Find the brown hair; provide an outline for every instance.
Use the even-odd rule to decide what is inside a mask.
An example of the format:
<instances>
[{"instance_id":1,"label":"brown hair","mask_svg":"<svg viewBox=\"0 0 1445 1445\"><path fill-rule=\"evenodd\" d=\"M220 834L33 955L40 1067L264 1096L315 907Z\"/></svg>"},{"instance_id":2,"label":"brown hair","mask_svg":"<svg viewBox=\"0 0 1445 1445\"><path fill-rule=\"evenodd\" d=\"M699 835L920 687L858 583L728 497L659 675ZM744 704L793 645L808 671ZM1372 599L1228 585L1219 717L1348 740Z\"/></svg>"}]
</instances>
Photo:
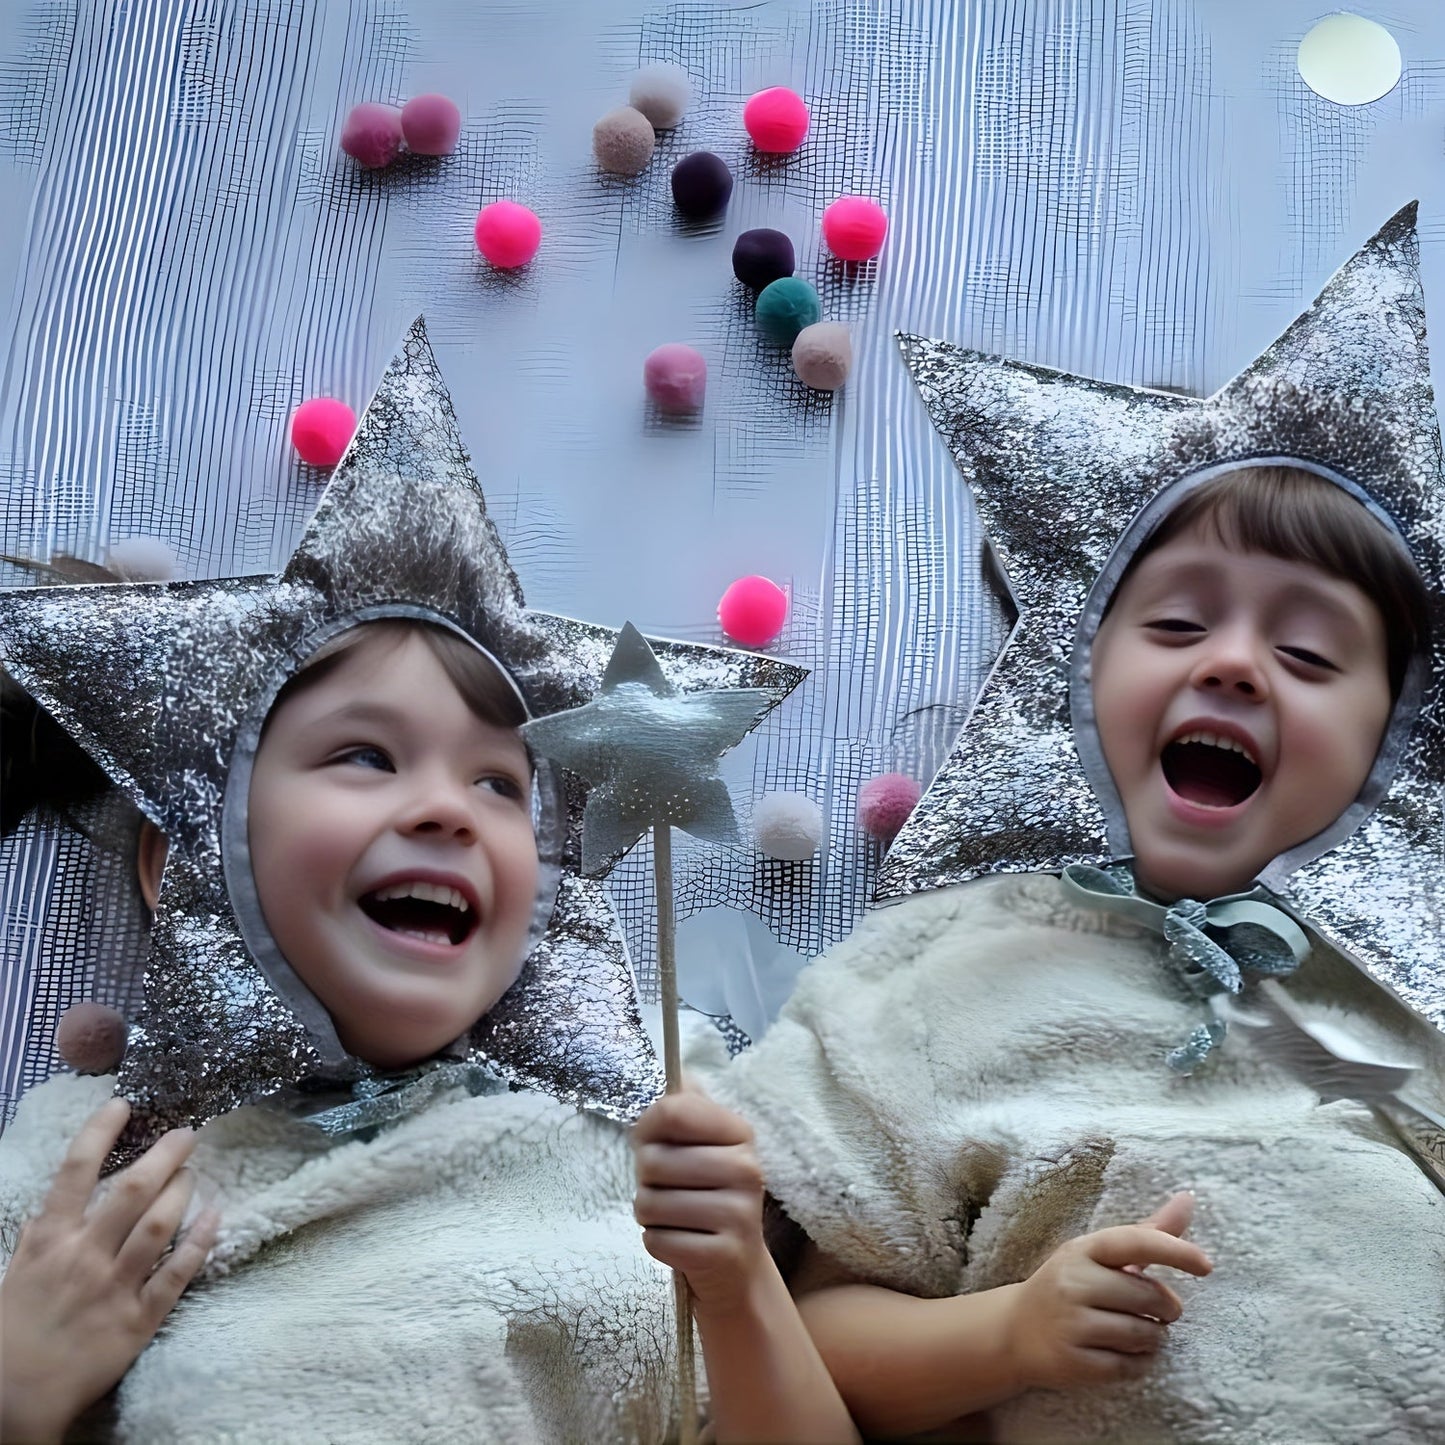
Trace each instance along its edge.
<instances>
[{"instance_id":1,"label":"brown hair","mask_svg":"<svg viewBox=\"0 0 1445 1445\"><path fill-rule=\"evenodd\" d=\"M1164 518L1131 559L1119 586L1151 552L1196 527L1205 528L1226 546L1308 564L1360 588L1376 605L1385 626L1388 672L1392 695L1398 697L1411 658L1425 647L1429 633L1429 600L1425 586L1402 543L1355 498L1338 485L1300 467L1270 465L1234 469L1190 491Z\"/></svg>"},{"instance_id":2,"label":"brown hair","mask_svg":"<svg viewBox=\"0 0 1445 1445\"><path fill-rule=\"evenodd\" d=\"M472 641L438 624L403 618L394 618L362 623L332 638L314 653L278 692L267 718L284 702L324 680L357 646L374 641L384 642L389 652L413 635L422 640L435 657L471 712L483 722L506 728L517 728L528 719L516 690L494 662Z\"/></svg>"}]
</instances>

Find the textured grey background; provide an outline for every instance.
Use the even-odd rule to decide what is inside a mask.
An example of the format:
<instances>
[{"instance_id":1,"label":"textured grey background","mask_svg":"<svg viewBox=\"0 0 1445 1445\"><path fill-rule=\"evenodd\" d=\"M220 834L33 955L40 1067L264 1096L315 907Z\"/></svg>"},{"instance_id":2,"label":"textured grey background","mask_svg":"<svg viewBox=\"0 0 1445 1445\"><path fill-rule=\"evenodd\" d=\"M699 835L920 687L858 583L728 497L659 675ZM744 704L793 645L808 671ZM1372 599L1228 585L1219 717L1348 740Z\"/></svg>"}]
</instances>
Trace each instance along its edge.
<instances>
[{"instance_id":1,"label":"textured grey background","mask_svg":"<svg viewBox=\"0 0 1445 1445\"><path fill-rule=\"evenodd\" d=\"M1327 275L1401 203L1418 196L1432 320L1444 295L1445 16L1431 0L1356 8L1390 28L1405 55L1403 84L1375 105L1346 110L1312 96L1294 70L1297 40L1330 7L1291 0L878 0L640 3L623 0L8 0L0 12L0 349L0 551L101 557L109 543L138 533L163 536L195 577L270 569L287 555L322 481L290 456L285 423L298 400L324 390L362 406L410 317L424 310L483 483L532 604L684 638L716 638L716 597L736 574L761 571L791 586L794 616L778 650L816 670L810 681L727 770L741 812L763 787L801 787L829 805L830 845L814 864L771 864L748 850L681 850L681 907L751 906L790 947L812 954L846 931L866 900L877 858L851 824L855 786L875 770L936 767L1004 636L1001 610L980 581L974 512L900 365L890 334L901 328L1112 379L1209 392L1242 367L1310 300ZM0 1107L47 1069L54 1012L133 968L134 934L113 929L114 868L82 844L24 833L1 852ZM832 402L799 387L781 355L759 344L727 258L736 232L763 223L788 229L831 317L855 323L858 366ZM636 182L599 177L588 154L591 122L624 97L628 72L649 59L683 63L698 92L692 113ZM349 105L435 89L457 98L467 118L458 154L365 175L338 154L334 140ZM641 358L663 340L692 341L712 366L707 408L697 423L664 423L646 411ZM470 239L478 205L505 194L533 205L548 228L542 254L521 277L489 275ZM816 214L840 190L876 193L894 222L882 261L848 269L820 257ZM752 157L738 115L748 93L785 82L813 104L814 129L802 154L780 163ZM735 164L738 189L720 227L679 228L666 189L671 160L706 146ZM644 853L614 875L645 984L651 968Z\"/></svg>"}]
</instances>

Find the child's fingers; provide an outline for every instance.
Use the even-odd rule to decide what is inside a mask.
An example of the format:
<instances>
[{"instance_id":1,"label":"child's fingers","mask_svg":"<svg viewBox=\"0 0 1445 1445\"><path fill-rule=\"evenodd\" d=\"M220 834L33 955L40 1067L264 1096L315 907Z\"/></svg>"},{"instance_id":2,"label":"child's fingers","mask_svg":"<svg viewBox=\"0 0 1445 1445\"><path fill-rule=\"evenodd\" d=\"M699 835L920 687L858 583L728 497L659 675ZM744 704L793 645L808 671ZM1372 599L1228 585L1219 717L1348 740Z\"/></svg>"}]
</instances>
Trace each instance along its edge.
<instances>
[{"instance_id":1,"label":"child's fingers","mask_svg":"<svg viewBox=\"0 0 1445 1445\"><path fill-rule=\"evenodd\" d=\"M1110 1350L1084 1347L1074 1351L1074 1357L1080 1365L1079 1382L1106 1383L1126 1381L1140 1378L1152 1368L1154 1357L1150 1354L1126 1353Z\"/></svg>"},{"instance_id":2,"label":"child's fingers","mask_svg":"<svg viewBox=\"0 0 1445 1445\"><path fill-rule=\"evenodd\" d=\"M1087 1302L1095 1308L1149 1317L1167 1323L1175 1322L1183 1312L1182 1303L1175 1292L1158 1280L1117 1269L1100 1267L1088 1282Z\"/></svg>"},{"instance_id":3,"label":"child's fingers","mask_svg":"<svg viewBox=\"0 0 1445 1445\"><path fill-rule=\"evenodd\" d=\"M141 1298L154 1328L159 1326L206 1260L215 1242L220 1220L218 1211L208 1208L201 1213L177 1243L175 1249L154 1272L141 1290Z\"/></svg>"},{"instance_id":4,"label":"child's fingers","mask_svg":"<svg viewBox=\"0 0 1445 1445\"><path fill-rule=\"evenodd\" d=\"M634 1217L645 1229L658 1228L708 1233L761 1231L761 1206L757 1197L729 1190L659 1189L641 1186L634 1197Z\"/></svg>"},{"instance_id":5,"label":"child's fingers","mask_svg":"<svg viewBox=\"0 0 1445 1445\"><path fill-rule=\"evenodd\" d=\"M185 1163L195 1146L195 1131L185 1128L168 1132L139 1159L108 1181L108 1187L91 1209L89 1224L98 1243L116 1254L144 1214L148 1211L176 1172Z\"/></svg>"},{"instance_id":6,"label":"child's fingers","mask_svg":"<svg viewBox=\"0 0 1445 1445\"><path fill-rule=\"evenodd\" d=\"M1212 1263L1197 1245L1155 1228L1141 1225L1128 1225L1102 1230L1087 1238L1087 1255L1098 1263L1117 1269L1130 1265L1161 1265L1199 1276L1212 1272Z\"/></svg>"},{"instance_id":7,"label":"child's fingers","mask_svg":"<svg viewBox=\"0 0 1445 1445\"><path fill-rule=\"evenodd\" d=\"M44 1205L44 1212L80 1221L97 1185L101 1168L129 1119L129 1104L124 1098L112 1098L89 1118L75 1136L47 1194Z\"/></svg>"},{"instance_id":8,"label":"child's fingers","mask_svg":"<svg viewBox=\"0 0 1445 1445\"><path fill-rule=\"evenodd\" d=\"M179 1169L167 1182L155 1200L138 1221L116 1255L118 1276L126 1283L138 1289L170 1246L179 1228L194 1189L194 1175L188 1169Z\"/></svg>"},{"instance_id":9,"label":"child's fingers","mask_svg":"<svg viewBox=\"0 0 1445 1445\"><path fill-rule=\"evenodd\" d=\"M1195 1196L1187 1191L1179 1191L1170 1196L1158 1210L1139 1222L1142 1226L1156 1229L1177 1236L1183 1236L1192 1221L1196 1202Z\"/></svg>"},{"instance_id":10,"label":"child's fingers","mask_svg":"<svg viewBox=\"0 0 1445 1445\"><path fill-rule=\"evenodd\" d=\"M655 1259L686 1275L692 1276L705 1271L711 1271L736 1261L737 1255L734 1243L729 1237L683 1229L648 1227L642 1233L643 1248Z\"/></svg>"},{"instance_id":11,"label":"child's fingers","mask_svg":"<svg viewBox=\"0 0 1445 1445\"><path fill-rule=\"evenodd\" d=\"M1081 1337L1088 1348L1100 1348L1126 1354L1151 1354L1157 1352L1167 1337L1167 1326L1135 1314L1096 1309L1085 1312Z\"/></svg>"},{"instance_id":12,"label":"child's fingers","mask_svg":"<svg viewBox=\"0 0 1445 1445\"><path fill-rule=\"evenodd\" d=\"M664 1143L678 1145L729 1145L752 1142L753 1133L746 1120L702 1094L683 1092L664 1096L650 1107L634 1126L631 1137L634 1147L649 1143Z\"/></svg>"},{"instance_id":13,"label":"child's fingers","mask_svg":"<svg viewBox=\"0 0 1445 1445\"><path fill-rule=\"evenodd\" d=\"M751 1147L747 1145L700 1145L680 1147L661 1143L645 1143L636 1148L636 1170L638 1183L657 1188L712 1189L730 1188L761 1191L763 1184L761 1168Z\"/></svg>"}]
</instances>

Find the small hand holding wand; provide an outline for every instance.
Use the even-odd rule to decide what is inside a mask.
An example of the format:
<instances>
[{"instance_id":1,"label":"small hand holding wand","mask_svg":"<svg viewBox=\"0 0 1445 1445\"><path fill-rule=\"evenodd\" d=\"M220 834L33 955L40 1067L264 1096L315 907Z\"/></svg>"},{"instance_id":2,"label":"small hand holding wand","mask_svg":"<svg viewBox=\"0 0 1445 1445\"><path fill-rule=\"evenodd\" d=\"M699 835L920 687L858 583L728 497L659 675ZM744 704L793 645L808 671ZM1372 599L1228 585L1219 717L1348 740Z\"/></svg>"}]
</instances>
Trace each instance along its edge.
<instances>
[{"instance_id":1,"label":"small hand holding wand","mask_svg":"<svg viewBox=\"0 0 1445 1445\"><path fill-rule=\"evenodd\" d=\"M534 750L586 779L593 786L583 817L582 872L597 875L652 828L657 910L657 954L663 1025L666 1089L670 1094L682 1088L675 953L675 913L671 861L671 829L675 826L703 840L724 843L738 842L738 829L727 788L717 773L718 758L738 743L774 705L775 695L759 689L724 689L681 693L667 680L647 640L629 623L622 629L593 702L528 723L522 731ZM691 1301L685 1276L673 1271L677 1312L680 1440L686 1445L696 1441L696 1394Z\"/></svg>"}]
</instances>

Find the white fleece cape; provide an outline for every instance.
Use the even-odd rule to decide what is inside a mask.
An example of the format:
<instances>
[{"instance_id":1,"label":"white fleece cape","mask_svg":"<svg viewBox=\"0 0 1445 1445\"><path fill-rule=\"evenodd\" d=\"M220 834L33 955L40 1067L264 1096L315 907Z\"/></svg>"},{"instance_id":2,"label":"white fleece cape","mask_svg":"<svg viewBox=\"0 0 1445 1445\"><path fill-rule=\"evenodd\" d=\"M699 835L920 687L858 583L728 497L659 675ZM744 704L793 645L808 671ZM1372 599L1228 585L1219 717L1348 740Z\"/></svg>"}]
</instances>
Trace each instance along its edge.
<instances>
[{"instance_id":1,"label":"white fleece cape","mask_svg":"<svg viewBox=\"0 0 1445 1445\"><path fill-rule=\"evenodd\" d=\"M656 1442L665 1438L670 1408L673 1328L671 1274L645 1254L631 1211L634 1169L622 1129L530 1092L471 1097L458 1090L367 1141L333 1142L283 1114L247 1107L204 1127L193 1160L204 1193L213 1193L224 1222L212 1261L119 1387L114 1436L134 1442L387 1442ZM112 1079L60 1076L30 1092L0 1144L0 1238L12 1246L20 1222L34 1211L75 1129L112 1092Z\"/></svg>"},{"instance_id":2,"label":"white fleece cape","mask_svg":"<svg viewBox=\"0 0 1445 1445\"><path fill-rule=\"evenodd\" d=\"M1346 1102L1325 1106L1231 1037L1191 1078L1173 1076L1162 1059L1202 1017L1162 964L1163 941L1132 923L1069 904L1053 875L989 878L877 910L832 954L809 967L769 1034L713 1083L714 1093L752 1119L769 1188L841 1275L932 1298L1023 1280L1066 1238L1145 1217L1178 1188L1198 1193L1193 1236L1212 1257L1216 1272L1204 1280L1170 1278L1186 1308L1147 1378L1133 1384L1027 1393L993 1413L997 1441L1209 1442L1214 1445L1445 1441L1445 1199L1364 1109ZM1289 987L1304 1007L1348 1009L1354 1031L1389 1037L1388 1057L1413 1053L1441 1078L1439 1038L1320 944Z\"/></svg>"}]
</instances>

